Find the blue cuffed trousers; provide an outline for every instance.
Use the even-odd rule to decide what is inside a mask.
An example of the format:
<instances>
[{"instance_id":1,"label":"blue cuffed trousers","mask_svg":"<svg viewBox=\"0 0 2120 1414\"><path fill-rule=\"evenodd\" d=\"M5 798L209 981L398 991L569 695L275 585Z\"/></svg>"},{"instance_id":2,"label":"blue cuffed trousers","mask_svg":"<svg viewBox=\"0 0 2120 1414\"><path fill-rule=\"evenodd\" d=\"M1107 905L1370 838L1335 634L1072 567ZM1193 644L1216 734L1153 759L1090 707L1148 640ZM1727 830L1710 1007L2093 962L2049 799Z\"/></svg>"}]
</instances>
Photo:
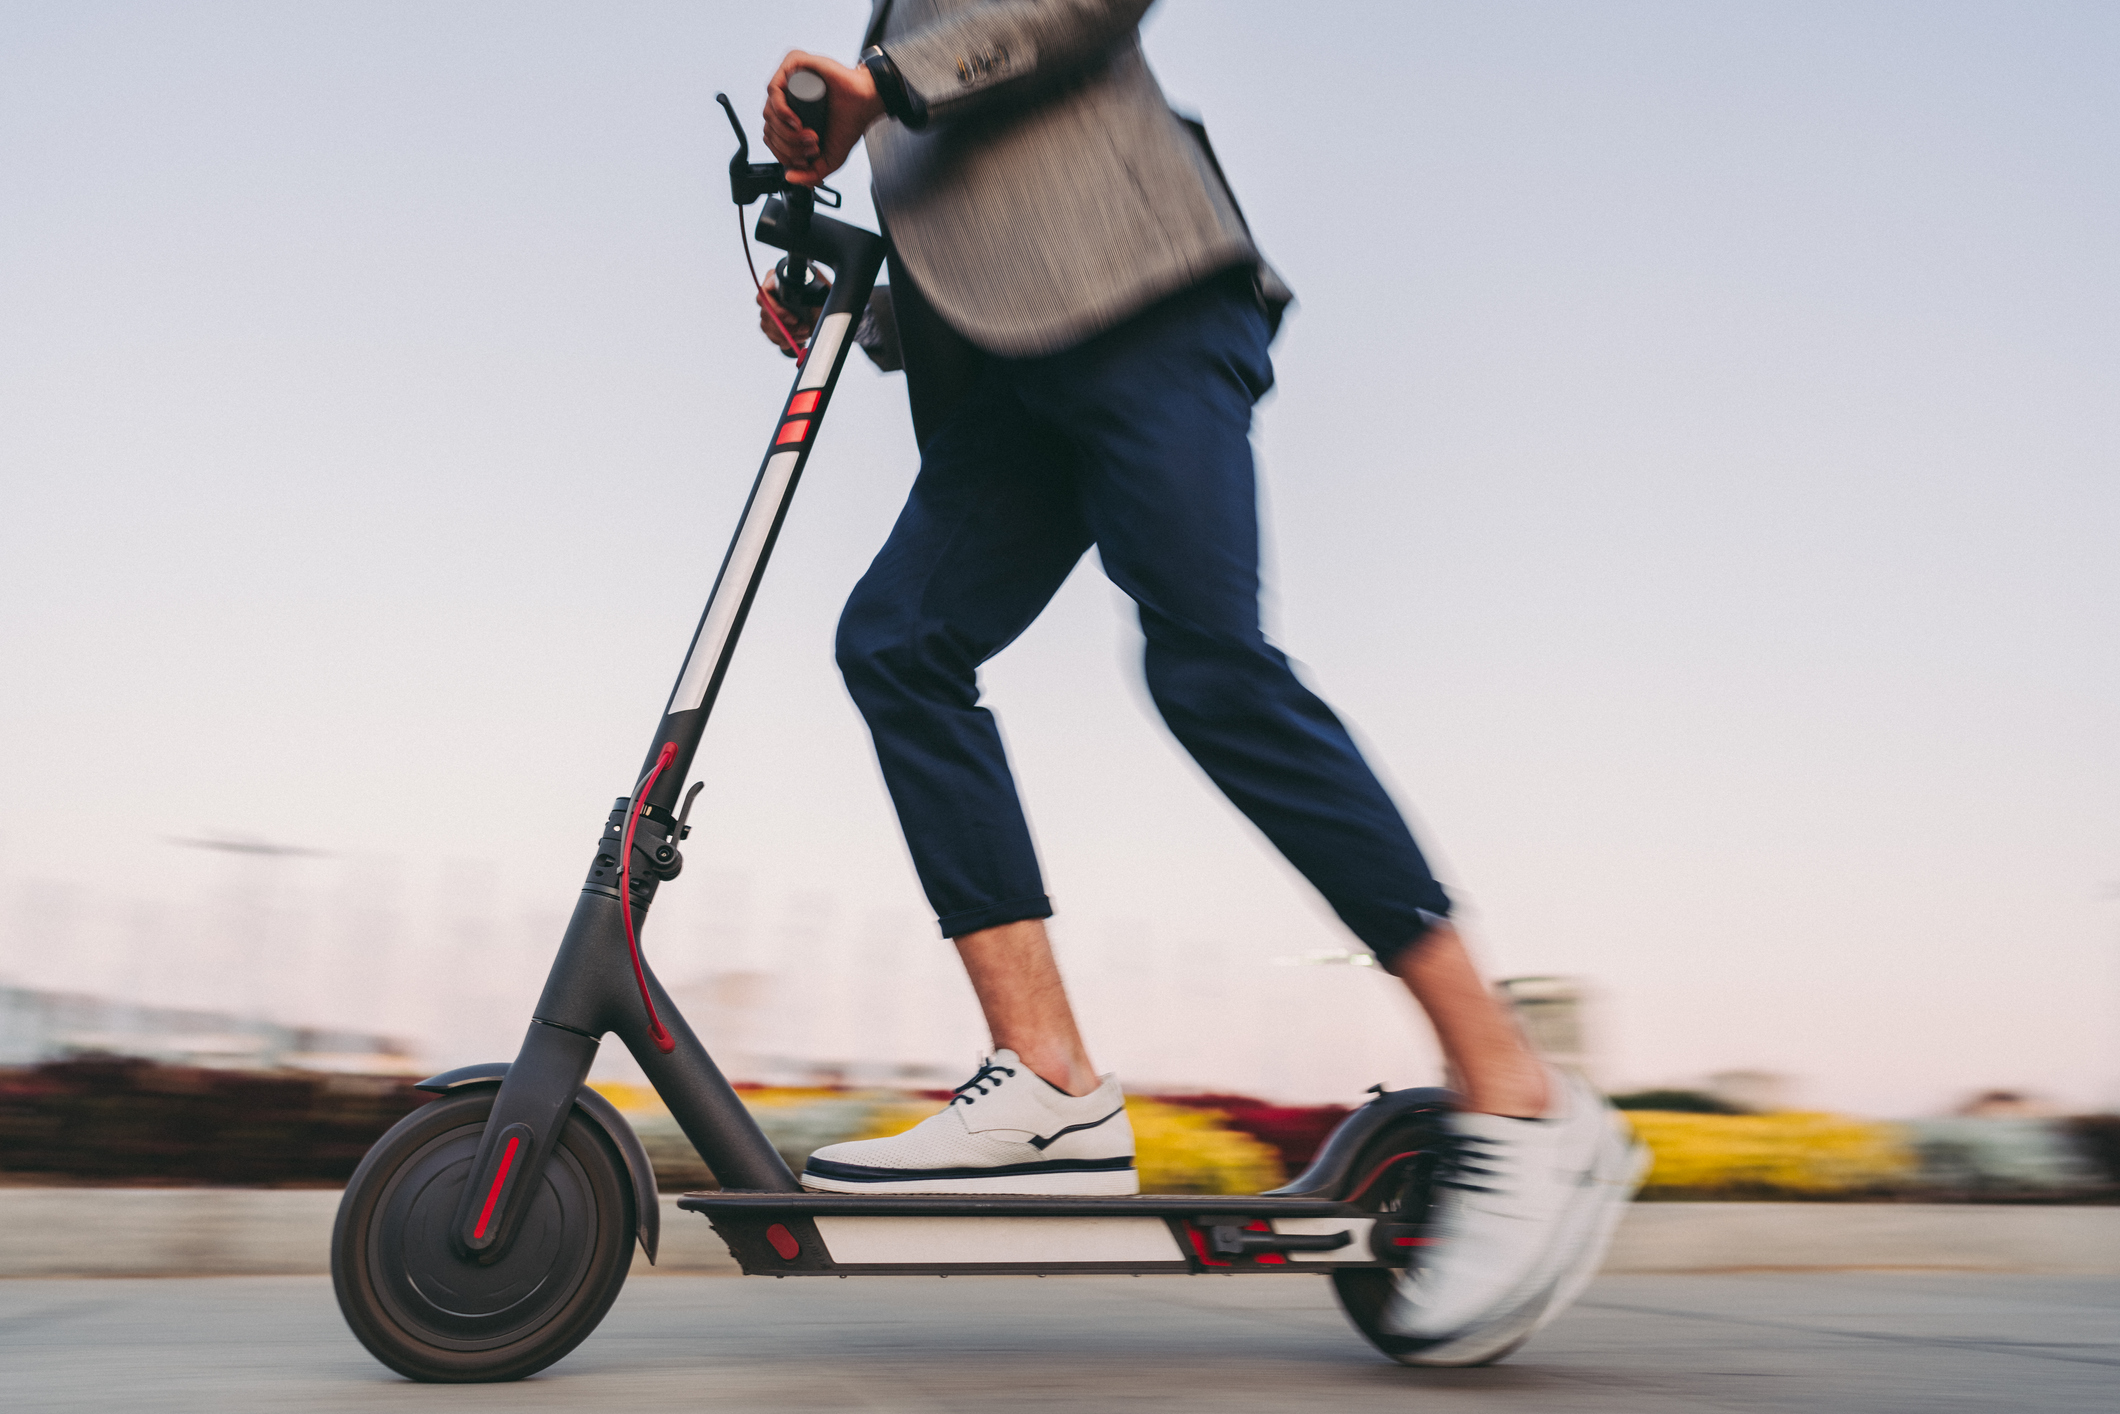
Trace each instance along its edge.
<instances>
[{"instance_id":1,"label":"blue cuffed trousers","mask_svg":"<svg viewBox=\"0 0 2120 1414\"><path fill-rule=\"evenodd\" d=\"M1092 544L1109 578L1139 606L1148 690L1169 729L1213 781L1311 883L1360 939L1386 961L1449 912L1449 903L1397 809L1332 711L1302 684L1259 626L1257 495L1249 434L1253 405L1272 383L1266 321L1241 271L1178 294L1084 343L1052 355L1013 359L984 354L957 340L947 346L948 397L922 381L921 326L936 324L900 271L892 284L922 444L922 466L893 532L850 598L838 628L837 661L869 729L919 877L946 937L1052 913L996 722L979 701L977 669L1026 630Z\"/></svg>"}]
</instances>

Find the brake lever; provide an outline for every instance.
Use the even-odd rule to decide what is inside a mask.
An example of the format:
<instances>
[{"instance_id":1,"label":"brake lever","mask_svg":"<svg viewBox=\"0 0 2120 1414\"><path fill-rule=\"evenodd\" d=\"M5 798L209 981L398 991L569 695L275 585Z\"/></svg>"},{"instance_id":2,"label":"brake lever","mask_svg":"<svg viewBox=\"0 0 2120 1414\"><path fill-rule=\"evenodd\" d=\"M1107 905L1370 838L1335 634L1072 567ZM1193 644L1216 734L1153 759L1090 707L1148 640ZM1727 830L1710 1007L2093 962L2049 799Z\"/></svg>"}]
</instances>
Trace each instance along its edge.
<instances>
[{"instance_id":1,"label":"brake lever","mask_svg":"<svg viewBox=\"0 0 2120 1414\"><path fill-rule=\"evenodd\" d=\"M785 169L779 163L751 163L747 136L726 93L717 93L715 97L726 113L737 141L737 152L731 159L728 167L732 199L738 206L747 206L761 197L776 193L786 188Z\"/></svg>"},{"instance_id":2,"label":"brake lever","mask_svg":"<svg viewBox=\"0 0 2120 1414\"><path fill-rule=\"evenodd\" d=\"M728 164L732 198L738 206L747 206L760 198L791 190L808 190L814 195L818 203L830 209L840 209L843 198L838 191L822 183L806 188L788 183L783 165L776 163L750 163L747 135L726 94L717 92L715 98L726 113L737 142L737 151Z\"/></svg>"}]
</instances>

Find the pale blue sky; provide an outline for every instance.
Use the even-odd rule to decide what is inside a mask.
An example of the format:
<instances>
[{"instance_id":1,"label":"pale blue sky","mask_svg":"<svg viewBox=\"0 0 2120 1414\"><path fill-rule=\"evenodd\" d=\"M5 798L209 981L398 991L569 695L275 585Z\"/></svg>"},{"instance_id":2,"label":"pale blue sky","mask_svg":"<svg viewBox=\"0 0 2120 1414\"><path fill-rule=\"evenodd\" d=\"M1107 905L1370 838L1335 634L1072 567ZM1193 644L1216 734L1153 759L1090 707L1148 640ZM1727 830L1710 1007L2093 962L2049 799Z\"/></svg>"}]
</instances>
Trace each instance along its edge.
<instances>
[{"instance_id":1,"label":"pale blue sky","mask_svg":"<svg viewBox=\"0 0 2120 1414\"><path fill-rule=\"evenodd\" d=\"M1497 970L1578 972L1604 989L1613 1078L1656 1082L1739 1065L1796 1073L1810 1102L1912 1112L1989 1084L2120 1099L2120 674L2112 647L2120 585L2120 178L2120 12L2105 4L1215 4L1159 7L1147 45L1173 101L1203 114L1262 243L1302 299L1275 351L1281 384L1259 418L1274 632L1361 735L1411 811ZM439 897L467 870L509 916L566 907L604 807L630 783L789 375L751 334L716 88L754 117L759 84L787 46L851 54L866 5L0 3L0 741L0 889L21 897L73 880L94 909L199 898L225 883L163 837L233 830L401 864ZM1274 1007L1290 975L1266 959L1343 942L1329 916L1171 747L1135 684L1133 627L1091 563L988 678L1036 818L1064 950L1104 1005L1090 1032L1109 1062L1172 1073L1174 1052L1249 1075L1300 1051L1311 1090L1354 1082L1325 1060L1349 1019ZM913 468L901 382L854 367L834 408L702 758L706 826L657 920L666 973L710 967L715 878L755 899L829 895L879 957L936 947L828 645L836 607L885 532ZM10 905L0 972L49 984L214 976L229 956L144 959L95 938L61 948ZM1124 1004L1137 970L1278 1019L1261 1037L1230 1039L1213 1006Z\"/></svg>"}]
</instances>

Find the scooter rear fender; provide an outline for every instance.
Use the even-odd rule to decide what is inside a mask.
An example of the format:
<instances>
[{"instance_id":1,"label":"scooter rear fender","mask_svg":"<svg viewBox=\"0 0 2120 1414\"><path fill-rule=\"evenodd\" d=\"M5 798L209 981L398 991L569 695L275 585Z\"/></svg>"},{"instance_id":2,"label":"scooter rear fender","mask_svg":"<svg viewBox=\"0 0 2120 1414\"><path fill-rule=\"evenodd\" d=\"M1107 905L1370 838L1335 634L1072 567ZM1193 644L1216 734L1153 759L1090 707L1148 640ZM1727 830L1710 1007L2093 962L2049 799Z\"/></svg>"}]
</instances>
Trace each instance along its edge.
<instances>
[{"instance_id":1,"label":"scooter rear fender","mask_svg":"<svg viewBox=\"0 0 2120 1414\"><path fill-rule=\"evenodd\" d=\"M626 1165L635 1196L638 1240L651 1265L655 1262L659 1238L660 1207L654 1170L643 1145L621 1113L607 1100L585 1085L577 1094L575 1106L603 1129L620 1153ZM415 1088L438 1094L450 1094L486 1084L497 1088L510 1070L509 1063L482 1063L457 1068L418 1082Z\"/></svg>"},{"instance_id":2,"label":"scooter rear fender","mask_svg":"<svg viewBox=\"0 0 2120 1414\"><path fill-rule=\"evenodd\" d=\"M1460 1108L1460 1098L1453 1092L1443 1088L1425 1087L1380 1093L1377 1098L1355 1109L1334 1129L1306 1169L1287 1184L1263 1196L1346 1200L1350 1188L1367 1176L1352 1171L1369 1141L1392 1121L1428 1113L1437 1115Z\"/></svg>"}]
</instances>

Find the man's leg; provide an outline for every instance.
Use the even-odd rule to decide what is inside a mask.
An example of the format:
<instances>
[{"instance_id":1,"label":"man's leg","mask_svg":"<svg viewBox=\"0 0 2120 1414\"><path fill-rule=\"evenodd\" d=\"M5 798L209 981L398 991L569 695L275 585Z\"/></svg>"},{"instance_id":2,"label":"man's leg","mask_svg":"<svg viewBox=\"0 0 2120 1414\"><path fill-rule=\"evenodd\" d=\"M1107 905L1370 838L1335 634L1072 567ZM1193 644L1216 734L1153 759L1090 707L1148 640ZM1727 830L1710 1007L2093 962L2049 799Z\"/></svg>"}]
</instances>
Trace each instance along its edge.
<instances>
[{"instance_id":1,"label":"man's leg","mask_svg":"<svg viewBox=\"0 0 2120 1414\"><path fill-rule=\"evenodd\" d=\"M1400 949L1388 967L1409 989L1428 1018L1469 1110L1532 1118L1545 1112L1551 1100L1545 1068L1528 1049L1514 1021L1484 983L1454 925L1436 923L1417 945ZM1100 1081L1083 1043L1041 920L1027 920L962 936L955 940L996 1047L1015 1050L1035 1073L1070 1095L1088 1094Z\"/></svg>"},{"instance_id":2,"label":"man's leg","mask_svg":"<svg viewBox=\"0 0 2120 1414\"><path fill-rule=\"evenodd\" d=\"M840 626L838 656L850 691L867 720L914 862L944 932L954 937L997 1048L1013 1050L1032 1071L1067 1095L1087 1095L1101 1084L1081 1040L1041 921L1050 910L997 727L978 699L977 668L1027 628L1087 549L1090 535L1079 517L1070 449L1025 419L999 379L960 391L928 436L921 473L892 535L850 599Z\"/></svg>"},{"instance_id":3,"label":"man's leg","mask_svg":"<svg viewBox=\"0 0 2120 1414\"><path fill-rule=\"evenodd\" d=\"M926 447L921 470L890 537L850 597L839 624L836 654L848 690L866 720L912 859L944 936L958 937L1051 913L997 724L979 701L978 668L1031 624L1087 548L1066 450L1022 427L1007 393L988 380L962 401Z\"/></svg>"},{"instance_id":4,"label":"man's leg","mask_svg":"<svg viewBox=\"0 0 2120 1414\"><path fill-rule=\"evenodd\" d=\"M1081 448L1083 507L1108 576L1140 605L1148 686L1168 726L1212 780L1326 898L1345 922L1410 989L1430 1020L1471 1107L1503 1114L1538 1115L1547 1103L1544 1072L1503 1007L1484 987L1447 915L1450 905L1399 813L1339 720L1298 678L1259 628L1256 487L1249 439L1252 404L1271 382L1263 321L1238 284L1206 286L1170 301L1117 330L1052 359L1054 375L1021 381L1030 410L1070 432Z\"/></svg>"},{"instance_id":5,"label":"man's leg","mask_svg":"<svg viewBox=\"0 0 2120 1414\"><path fill-rule=\"evenodd\" d=\"M1197 290L1053 362L1074 362L1073 375L1024 382L1026 402L1081 443L1083 504L1108 575L1140 605L1149 688L1171 730L1220 788L1307 877L1423 1005L1466 1096L1467 1110L1450 1115L1420 1262L1398 1278L1382 1324L1436 1363L1465 1363L1496 1356L1565 1304L1594 1265L1625 1199L1637 1162L1604 1103L1580 1082L1545 1071L1480 978L1446 916L1449 906L1398 812L1336 717L1298 679L1258 629L1256 503L1249 441L1250 405L1270 382L1262 318L1228 286Z\"/></svg>"},{"instance_id":6,"label":"man's leg","mask_svg":"<svg viewBox=\"0 0 2120 1414\"><path fill-rule=\"evenodd\" d=\"M996 1048L1014 1051L1035 1074L1070 1096L1088 1095L1102 1083L1085 1049L1042 920L1031 919L970 933L955 940Z\"/></svg>"},{"instance_id":7,"label":"man's leg","mask_svg":"<svg viewBox=\"0 0 2120 1414\"><path fill-rule=\"evenodd\" d=\"M1412 993L1430 1021L1468 1109L1505 1116L1536 1117L1546 1113L1552 1100L1546 1069L1526 1045L1515 1022L1484 983L1454 925L1444 922L1435 925L1414 945L1401 949L1387 965Z\"/></svg>"},{"instance_id":8,"label":"man's leg","mask_svg":"<svg viewBox=\"0 0 2120 1414\"><path fill-rule=\"evenodd\" d=\"M865 717L918 874L945 935L954 937L993 1036L994 1052L944 1109L903 1134L824 1146L807 1159L801 1181L808 1187L841 1192L1120 1195L1137 1192L1133 1139L1117 1078L1097 1076L1079 1036L1041 921L1051 911L996 724L978 702L977 669L1028 627L1090 545L1080 513L1073 448L1025 414L1007 378L990 366L922 432L922 469L891 537L853 594L841 621L837 655L850 692Z\"/></svg>"}]
</instances>

